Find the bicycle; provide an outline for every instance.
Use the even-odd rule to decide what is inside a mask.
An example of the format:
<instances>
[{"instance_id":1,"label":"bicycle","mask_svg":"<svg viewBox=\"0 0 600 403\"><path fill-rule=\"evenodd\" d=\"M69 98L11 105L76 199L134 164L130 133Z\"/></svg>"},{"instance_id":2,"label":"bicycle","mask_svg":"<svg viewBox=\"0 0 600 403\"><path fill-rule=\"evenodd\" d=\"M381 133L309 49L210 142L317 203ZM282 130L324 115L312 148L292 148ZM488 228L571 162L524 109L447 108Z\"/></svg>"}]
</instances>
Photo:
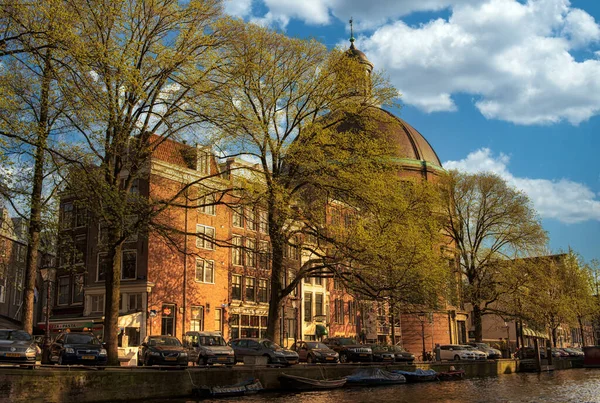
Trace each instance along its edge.
<instances>
[{"instance_id":1,"label":"bicycle","mask_svg":"<svg viewBox=\"0 0 600 403\"><path fill-rule=\"evenodd\" d=\"M430 362L435 361L435 354L431 351L426 351L424 356L422 353L421 355L417 356L417 359L422 362Z\"/></svg>"}]
</instances>

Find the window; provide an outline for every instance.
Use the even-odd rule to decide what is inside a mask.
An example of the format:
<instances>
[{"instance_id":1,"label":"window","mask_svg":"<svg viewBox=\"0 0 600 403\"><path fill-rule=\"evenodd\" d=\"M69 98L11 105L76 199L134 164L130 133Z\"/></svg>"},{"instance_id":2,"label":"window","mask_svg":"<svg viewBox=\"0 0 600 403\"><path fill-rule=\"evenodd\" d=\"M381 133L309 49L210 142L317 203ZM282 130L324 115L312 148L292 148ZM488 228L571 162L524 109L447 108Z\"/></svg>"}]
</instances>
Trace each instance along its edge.
<instances>
[{"instance_id":1,"label":"window","mask_svg":"<svg viewBox=\"0 0 600 403\"><path fill-rule=\"evenodd\" d=\"M250 277L246 277L245 280L245 300L248 301L255 301L255 279Z\"/></svg>"},{"instance_id":2,"label":"window","mask_svg":"<svg viewBox=\"0 0 600 403\"><path fill-rule=\"evenodd\" d=\"M197 257L196 262L196 269L195 280L199 282L208 283L214 283L214 261L205 260Z\"/></svg>"},{"instance_id":3,"label":"window","mask_svg":"<svg viewBox=\"0 0 600 403\"><path fill-rule=\"evenodd\" d=\"M264 279L259 279L258 284L257 298L257 302L263 303L267 303L268 301L268 280Z\"/></svg>"},{"instance_id":4,"label":"window","mask_svg":"<svg viewBox=\"0 0 600 403\"><path fill-rule=\"evenodd\" d=\"M232 209L232 224L234 227L243 228L243 209L240 207L235 207L233 208Z\"/></svg>"},{"instance_id":5,"label":"window","mask_svg":"<svg viewBox=\"0 0 600 403\"><path fill-rule=\"evenodd\" d=\"M242 237L236 236L235 235L232 239L232 245L233 243L232 252L232 264L235 265L241 265L243 264L242 259Z\"/></svg>"},{"instance_id":6,"label":"window","mask_svg":"<svg viewBox=\"0 0 600 403\"><path fill-rule=\"evenodd\" d=\"M304 294L304 321L307 322L311 322L312 320L312 293L309 292Z\"/></svg>"},{"instance_id":7,"label":"window","mask_svg":"<svg viewBox=\"0 0 600 403\"><path fill-rule=\"evenodd\" d=\"M307 276L305 277L304 278L304 283L307 284L312 284L312 278Z\"/></svg>"},{"instance_id":8,"label":"window","mask_svg":"<svg viewBox=\"0 0 600 403\"><path fill-rule=\"evenodd\" d=\"M335 322L339 324L344 324L344 301L339 299L336 299L334 303L335 307Z\"/></svg>"},{"instance_id":9,"label":"window","mask_svg":"<svg viewBox=\"0 0 600 403\"><path fill-rule=\"evenodd\" d=\"M198 150L197 171L201 173L201 174L208 175L210 172L210 154L204 151L202 151Z\"/></svg>"},{"instance_id":10,"label":"window","mask_svg":"<svg viewBox=\"0 0 600 403\"><path fill-rule=\"evenodd\" d=\"M241 283L242 277L239 275L232 275L232 287L231 285L232 300L241 300Z\"/></svg>"},{"instance_id":11,"label":"window","mask_svg":"<svg viewBox=\"0 0 600 403\"><path fill-rule=\"evenodd\" d=\"M210 194L200 198L200 202L199 209L200 212L209 215L215 215L216 213L216 208L215 204L216 200L214 195Z\"/></svg>"},{"instance_id":12,"label":"window","mask_svg":"<svg viewBox=\"0 0 600 403\"><path fill-rule=\"evenodd\" d=\"M319 271L315 272L314 283L316 285L322 285L323 283L323 278L321 277L323 274L322 270L317 270Z\"/></svg>"},{"instance_id":13,"label":"window","mask_svg":"<svg viewBox=\"0 0 600 403\"><path fill-rule=\"evenodd\" d=\"M98 235L98 243L101 245L106 245L108 242L108 225L106 222L102 222L99 224Z\"/></svg>"},{"instance_id":14,"label":"window","mask_svg":"<svg viewBox=\"0 0 600 403\"><path fill-rule=\"evenodd\" d=\"M85 264L86 255L87 243L86 236L84 235L82 236L77 236L75 240L75 248L74 253L75 255L73 261L75 265Z\"/></svg>"},{"instance_id":15,"label":"window","mask_svg":"<svg viewBox=\"0 0 600 403\"><path fill-rule=\"evenodd\" d=\"M17 256L18 262L25 262L26 258L26 255L27 247L23 245L17 244Z\"/></svg>"},{"instance_id":16,"label":"window","mask_svg":"<svg viewBox=\"0 0 600 403\"><path fill-rule=\"evenodd\" d=\"M109 267L111 263L111 262L107 253L99 253L98 256L97 272L96 281L104 281L106 273L109 271Z\"/></svg>"},{"instance_id":17,"label":"window","mask_svg":"<svg viewBox=\"0 0 600 403\"><path fill-rule=\"evenodd\" d=\"M70 280L68 276L64 276L66 277L60 277L58 280L58 289L57 304L60 305L67 305L69 302L69 296Z\"/></svg>"},{"instance_id":18,"label":"window","mask_svg":"<svg viewBox=\"0 0 600 403\"><path fill-rule=\"evenodd\" d=\"M190 329L192 331L204 331L204 308L201 306L191 306L191 310Z\"/></svg>"},{"instance_id":19,"label":"window","mask_svg":"<svg viewBox=\"0 0 600 403\"><path fill-rule=\"evenodd\" d=\"M122 270L121 269L122 276L120 277L124 280L136 280L136 268L137 264L136 255L136 250L127 250L122 252L122 260L121 264Z\"/></svg>"},{"instance_id":20,"label":"window","mask_svg":"<svg viewBox=\"0 0 600 403\"><path fill-rule=\"evenodd\" d=\"M73 223L74 213L74 207L72 203L65 203L64 205L63 203L61 222L61 226L63 229L67 229L72 227Z\"/></svg>"},{"instance_id":21,"label":"window","mask_svg":"<svg viewBox=\"0 0 600 403\"><path fill-rule=\"evenodd\" d=\"M356 302L354 301L349 301L348 304L348 310L349 324L352 325L356 325Z\"/></svg>"},{"instance_id":22,"label":"window","mask_svg":"<svg viewBox=\"0 0 600 403\"><path fill-rule=\"evenodd\" d=\"M2 279L1 281L0 279L0 303L5 303L6 301L6 279Z\"/></svg>"},{"instance_id":23,"label":"window","mask_svg":"<svg viewBox=\"0 0 600 403\"><path fill-rule=\"evenodd\" d=\"M87 223L87 211L88 210L83 207L78 207L76 208L75 219L75 227L82 227L86 225Z\"/></svg>"},{"instance_id":24,"label":"window","mask_svg":"<svg viewBox=\"0 0 600 403\"><path fill-rule=\"evenodd\" d=\"M246 220L246 227L247 229L252 231L256 231L256 212L252 209L247 209L246 211L247 215L245 216Z\"/></svg>"},{"instance_id":25,"label":"window","mask_svg":"<svg viewBox=\"0 0 600 403\"><path fill-rule=\"evenodd\" d=\"M104 313L104 295L92 295L90 298L90 313L95 314L100 314Z\"/></svg>"},{"instance_id":26,"label":"window","mask_svg":"<svg viewBox=\"0 0 600 403\"><path fill-rule=\"evenodd\" d=\"M74 304L78 304L83 302L83 298L84 294L83 290L84 284L84 275L82 274L78 274L74 276L72 295L72 303Z\"/></svg>"},{"instance_id":27,"label":"window","mask_svg":"<svg viewBox=\"0 0 600 403\"><path fill-rule=\"evenodd\" d=\"M255 260L256 249L255 251L256 244L254 239L248 238L246 240L246 249L247 247L246 256L246 266L251 267L255 267Z\"/></svg>"},{"instance_id":28,"label":"window","mask_svg":"<svg viewBox=\"0 0 600 403\"><path fill-rule=\"evenodd\" d=\"M129 193L132 194L139 194L139 179L137 178L131 182Z\"/></svg>"},{"instance_id":29,"label":"window","mask_svg":"<svg viewBox=\"0 0 600 403\"><path fill-rule=\"evenodd\" d=\"M338 290L339 291L343 290L343 284L341 278L337 276L335 276L334 279L334 290Z\"/></svg>"},{"instance_id":30,"label":"window","mask_svg":"<svg viewBox=\"0 0 600 403\"><path fill-rule=\"evenodd\" d=\"M222 332L223 331L222 322L223 314L223 310L220 308L218 308L214 310L215 312L215 330L218 331Z\"/></svg>"},{"instance_id":31,"label":"window","mask_svg":"<svg viewBox=\"0 0 600 403\"><path fill-rule=\"evenodd\" d=\"M259 259L258 265L259 263L259 268L264 269L268 269L268 266L270 254L270 250L268 241L259 241L259 255L258 259Z\"/></svg>"},{"instance_id":32,"label":"window","mask_svg":"<svg viewBox=\"0 0 600 403\"><path fill-rule=\"evenodd\" d=\"M215 229L214 228L198 224L196 227L197 237L196 247L200 248L214 250Z\"/></svg>"},{"instance_id":33,"label":"window","mask_svg":"<svg viewBox=\"0 0 600 403\"><path fill-rule=\"evenodd\" d=\"M323 314L323 294L318 293L316 294L315 295L315 315L318 316L324 315Z\"/></svg>"},{"instance_id":34,"label":"window","mask_svg":"<svg viewBox=\"0 0 600 403\"><path fill-rule=\"evenodd\" d=\"M290 243L285 245L284 252L284 257L288 258L292 260L298 260L299 258L299 250L298 245L297 245L295 240L290 240Z\"/></svg>"},{"instance_id":35,"label":"window","mask_svg":"<svg viewBox=\"0 0 600 403\"><path fill-rule=\"evenodd\" d=\"M268 233L268 215L266 211L262 210L260 210L258 214L259 214L259 231L263 233Z\"/></svg>"},{"instance_id":36,"label":"window","mask_svg":"<svg viewBox=\"0 0 600 403\"><path fill-rule=\"evenodd\" d=\"M135 293L133 294L128 294L128 311L140 311L143 309L142 302L142 293Z\"/></svg>"}]
</instances>

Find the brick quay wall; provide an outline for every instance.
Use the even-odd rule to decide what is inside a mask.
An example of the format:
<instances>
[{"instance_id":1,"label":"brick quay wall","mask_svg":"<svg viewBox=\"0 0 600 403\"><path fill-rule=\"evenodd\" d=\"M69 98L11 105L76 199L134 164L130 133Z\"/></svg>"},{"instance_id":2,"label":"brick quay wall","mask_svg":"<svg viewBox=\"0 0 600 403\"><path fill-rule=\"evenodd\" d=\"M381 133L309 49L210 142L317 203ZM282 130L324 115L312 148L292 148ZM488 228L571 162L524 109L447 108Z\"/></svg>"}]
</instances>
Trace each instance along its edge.
<instances>
[{"instance_id":1,"label":"brick quay wall","mask_svg":"<svg viewBox=\"0 0 600 403\"><path fill-rule=\"evenodd\" d=\"M185 370L162 370L147 368L124 367L101 370L42 368L31 370L12 368L0 368L0 402L58 402L62 403L109 402L140 400L154 398L182 397L191 396L193 388L203 386L222 386L256 378L260 380L265 389L272 390L279 388L278 376L283 373L318 379L343 377L349 375L362 366L356 365L341 365L297 365L285 368L273 368L261 366L237 366L233 368L219 367L204 368L190 367ZM482 362L456 362L408 365L368 365L389 370L394 369L413 370L417 368L433 369L439 372L449 370L450 366L465 370L467 378L494 376L518 372L518 361L510 359ZM554 365L555 369L567 369L576 366L572 360L555 360Z\"/></svg>"}]
</instances>

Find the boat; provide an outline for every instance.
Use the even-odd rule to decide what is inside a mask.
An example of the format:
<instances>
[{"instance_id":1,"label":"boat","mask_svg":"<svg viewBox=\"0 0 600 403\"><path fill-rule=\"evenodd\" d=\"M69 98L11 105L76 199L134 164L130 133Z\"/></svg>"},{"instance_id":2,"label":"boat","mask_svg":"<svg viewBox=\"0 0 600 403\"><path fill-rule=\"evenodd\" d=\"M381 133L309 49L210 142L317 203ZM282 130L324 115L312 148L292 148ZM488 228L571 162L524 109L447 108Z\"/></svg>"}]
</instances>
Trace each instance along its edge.
<instances>
[{"instance_id":1,"label":"boat","mask_svg":"<svg viewBox=\"0 0 600 403\"><path fill-rule=\"evenodd\" d=\"M201 397L222 397L241 396L256 393L264 389L260 381L260 380L252 378L232 385L207 387L209 386L202 386L198 388L193 388L192 393L194 396Z\"/></svg>"},{"instance_id":2,"label":"boat","mask_svg":"<svg viewBox=\"0 0 600 403\"><path fill-rule=\"evenodd\" d=\"M282 388L294 390L318 390L340 388L348 381L344 378L338 379L327 379L321 380L291 375L283 373L278 377Z\"/></svg>"},{"instance_id":3,"label":"boat","mask_svg":"<svg viewBox=\"0 0 600 403\"><path fill-rule=\"evenodd\" d=\"M437 379L438 374L436 371L429 369L430 370L425 370L418 368L413 372L409 371L397 370L391 371L394 373L403 375L408 383L425 382L433 381Z\"/></svg>"},{"instance_id":4,"label":"boat","mask_svg":"<svg viewBox=\"0 0 600 403\"><path fill-rule=\"evenodd\" d=\"M394 373L377 368L366 368L358 370L351 375L346 377L347 385L368 386L402 384L406 383L406 379L402 374Z\"/></svg>"},{"instance_id":5,"label":"boat","mask_svg":"<svg viewBox=\"0 0 600 403\"><path fill-rule=\"evenodd\" d=\"M463 370L449 370L451 371L439 372L437 375L437 379L441 381L461 380L465 378L465 371Z\"/></svg>"}]
</instances>

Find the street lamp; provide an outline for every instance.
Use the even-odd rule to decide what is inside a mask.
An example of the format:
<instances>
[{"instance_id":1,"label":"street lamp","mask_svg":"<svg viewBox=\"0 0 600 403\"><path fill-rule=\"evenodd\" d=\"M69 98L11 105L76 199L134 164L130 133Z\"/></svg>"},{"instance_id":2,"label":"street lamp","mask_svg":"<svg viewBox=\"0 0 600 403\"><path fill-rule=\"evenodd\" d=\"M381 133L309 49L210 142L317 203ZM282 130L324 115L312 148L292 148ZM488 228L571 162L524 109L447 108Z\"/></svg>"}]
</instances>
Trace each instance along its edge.
<instances>
[{"instance_id":1,"label":"street lamp","mask_svg":"<svg viewBox=\"0 0 600 403\"><path fill-rule=\"evenodd\" d=\"M418 316L421 323L422 333L422 361L425 361L426 357L425 334L424 331L425 325L424 327L426 315L425 313L419 313Z\"/></svg>"},{"instance_id":2,"label":"street lamp","mask_svg":"<svg viewBox=\"0 0 600 403\"><path fill-rule=\"evenodd\" d=\"M49 327L50 307L50 302L51 284L53 281L54 274L56 269L52 267L40 267L39 271L43 281L47 283L46 294L45 326L44 347L45 349L49 345L50 337Z\"/></svg>"}]
</instances>

